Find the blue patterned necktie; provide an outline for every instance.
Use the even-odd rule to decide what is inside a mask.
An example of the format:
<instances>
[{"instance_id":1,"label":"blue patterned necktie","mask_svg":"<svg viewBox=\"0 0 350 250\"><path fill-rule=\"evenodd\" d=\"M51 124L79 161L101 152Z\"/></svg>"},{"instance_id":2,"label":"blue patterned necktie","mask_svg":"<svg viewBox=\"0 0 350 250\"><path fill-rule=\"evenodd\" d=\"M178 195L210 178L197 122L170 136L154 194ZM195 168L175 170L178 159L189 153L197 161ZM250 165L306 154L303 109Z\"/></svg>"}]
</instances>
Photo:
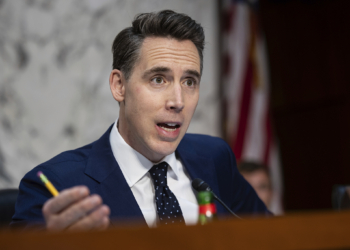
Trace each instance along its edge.
<instances>
[{"instance_id":1,"label":"blue patterned necktie","mask_svg":"<svg viewBox=\"0 0 350 250\"><path fill-rule=\"evenodd\" d=\"M167 184L167 174L168 164L165 162L161 162L161 163L152 167L149 171L153 181L155 192L155 199L157 206L157 211L159 219L161 225L167 225L179 222L180 223L184 224L184 220L180 206L175 196L169 188Z\"/></svg>"}]
</instances>

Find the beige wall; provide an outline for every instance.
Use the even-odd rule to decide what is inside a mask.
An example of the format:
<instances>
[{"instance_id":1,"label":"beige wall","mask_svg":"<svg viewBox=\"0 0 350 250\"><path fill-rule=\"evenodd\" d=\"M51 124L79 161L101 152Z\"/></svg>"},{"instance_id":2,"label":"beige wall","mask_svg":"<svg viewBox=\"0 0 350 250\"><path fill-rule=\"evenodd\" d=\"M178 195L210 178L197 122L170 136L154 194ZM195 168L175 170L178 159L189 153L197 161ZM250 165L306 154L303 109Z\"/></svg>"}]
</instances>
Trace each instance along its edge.
<instances>
[{"instance_id":1,"label":"beige wall","mask_svg":"<svg viewBox=\"0 0 350 250\"><path fill-rule=\"evenodd\" d=\"M217 20L217 3L213 0L146 0L140 1L132 0L68 0L62 1L36 0L26 1L9 0L0 2L0 188L16 187L24 174L38 164L65 150L76 148L95 140L111 125L118 116L118 105L111 96L108 83L108 79L111 68L112 58L110 50L111 44L116 34L130 24L136 13L170 9L188 14L203 25L206 35L206 47L204 55L204 72L201 84L201 95L198 107L188 132L220 135L218 85L218 71L217 38L219 34Z\"/></svg>"}]
</instances>

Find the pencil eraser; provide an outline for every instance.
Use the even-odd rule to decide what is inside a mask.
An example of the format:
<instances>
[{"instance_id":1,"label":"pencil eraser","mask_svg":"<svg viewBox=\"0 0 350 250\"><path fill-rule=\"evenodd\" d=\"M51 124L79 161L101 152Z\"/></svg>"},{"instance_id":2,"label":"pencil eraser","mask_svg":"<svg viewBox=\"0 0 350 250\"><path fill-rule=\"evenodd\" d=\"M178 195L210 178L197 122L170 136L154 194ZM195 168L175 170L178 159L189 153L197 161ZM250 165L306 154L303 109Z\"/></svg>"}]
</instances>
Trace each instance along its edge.
<instances>
[{"instance_id":1,"label":"pencil eraser","mask_svg":"<svg viewBox=\"0 0 350 250\"><path fill-rule=\"evenodd\" d=\"M42 173L43 175L42 171L38 171L37 174L37 175L39 178Z\"/></svg>"}]
</instances>

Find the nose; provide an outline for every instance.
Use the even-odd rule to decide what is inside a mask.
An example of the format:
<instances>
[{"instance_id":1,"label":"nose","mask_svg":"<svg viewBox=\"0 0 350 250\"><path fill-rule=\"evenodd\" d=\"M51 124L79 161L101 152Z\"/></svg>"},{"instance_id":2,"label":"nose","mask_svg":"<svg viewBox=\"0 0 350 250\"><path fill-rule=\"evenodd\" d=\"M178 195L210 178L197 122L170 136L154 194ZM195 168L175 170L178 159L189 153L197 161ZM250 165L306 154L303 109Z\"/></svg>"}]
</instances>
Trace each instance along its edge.
<instances>
[{"instance_id":1,"label":"nose","mask_svg":"<svg viewBox=\"0 0 350 250\"><path fill-rule=\"evenodd\" d=\"M183 91L180 84L174 84L170 90L169 93L168 99L166 104L166 108L169 110L173 110L177 112L183 111L184 105Z\"/></svg>"}]
</instances>

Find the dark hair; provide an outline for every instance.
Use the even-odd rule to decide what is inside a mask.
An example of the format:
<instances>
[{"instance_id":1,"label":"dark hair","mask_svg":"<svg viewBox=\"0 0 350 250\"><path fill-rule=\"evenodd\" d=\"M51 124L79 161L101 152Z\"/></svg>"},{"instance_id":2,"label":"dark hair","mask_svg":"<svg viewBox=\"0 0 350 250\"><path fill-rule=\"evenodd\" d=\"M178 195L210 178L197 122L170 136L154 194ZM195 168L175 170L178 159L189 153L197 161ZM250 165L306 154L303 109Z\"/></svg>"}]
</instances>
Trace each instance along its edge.
<instances>
[{"instance_id":1,"label":"dark hair","mask_svg":"<svg viewBox=\"0 0 350 250\"><path fill-rule=\"evenodd\" d=\"M203 53L205 36L202 26L185 14L181 14L170 10L165 10L155 13L144 13L137 15L132 23L132 27L126 28L119 33L114 40L112 47L113 59L113 69L120 69L124 74L127 81L132 73L133 68L136 62L139 57L141 45L146 37L167 37L174 38L181 41L184 40L189 40L193 42L198 51L200 59L200 70L202 74L203 62Z\"/></svg>"},{"instance_id":2,"label":"dark hair","mask_svg":"<svg viewBox=\"0 0 350 250\"><path fill-rule=\"evenodd\" d=\"M260 170L264 171L267 175L267 167L265 165L254 162L247 161L243 161L238 164L238 169L240 173L251 173Z\"/></svg>"}]
</instances>

